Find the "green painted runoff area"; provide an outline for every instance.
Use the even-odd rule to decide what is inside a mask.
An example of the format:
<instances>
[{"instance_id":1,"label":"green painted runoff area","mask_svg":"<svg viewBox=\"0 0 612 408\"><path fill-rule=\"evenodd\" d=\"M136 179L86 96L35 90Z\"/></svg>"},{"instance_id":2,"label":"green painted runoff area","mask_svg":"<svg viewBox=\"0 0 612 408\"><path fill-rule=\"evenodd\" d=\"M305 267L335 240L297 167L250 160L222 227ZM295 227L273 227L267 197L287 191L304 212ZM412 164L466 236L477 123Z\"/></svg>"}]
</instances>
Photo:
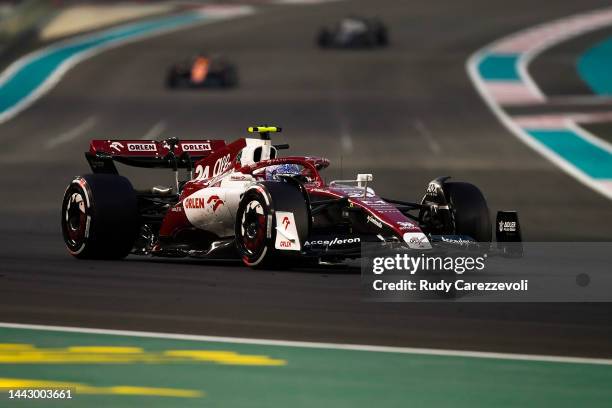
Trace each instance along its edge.
<instances>
[{"instance_id":1,"label":"green painted runoff area","mask_svg":"<svg viewBox=\"0 0 612 408\"><path fill-rule=\"evenodd\" d=\"M10 384L25 380L38 382L86 384L87 393L74 392L72 400L9 400L6 389L0 390L0 407L165 407L292 407L378 407L610 407L612 403L612 365L583 364L360 351L167 339L8 328L0 328L0 383ZM189 390L190 396L141 395L161 390ZM69 359L94 359L103 356L99 362L76 362ZM182 360L176 357L191 353L198 358ZM130 361L116 362L124 358Z\"/></svg>"}]
</instances>

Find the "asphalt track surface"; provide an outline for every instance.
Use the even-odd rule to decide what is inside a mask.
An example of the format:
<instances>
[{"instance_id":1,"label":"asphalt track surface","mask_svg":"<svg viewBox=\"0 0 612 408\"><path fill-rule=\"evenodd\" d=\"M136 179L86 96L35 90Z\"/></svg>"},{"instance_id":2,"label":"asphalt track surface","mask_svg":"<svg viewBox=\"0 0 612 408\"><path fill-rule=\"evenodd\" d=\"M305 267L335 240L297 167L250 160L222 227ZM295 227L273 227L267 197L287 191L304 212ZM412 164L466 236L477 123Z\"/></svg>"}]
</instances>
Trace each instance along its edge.
<instances>
[{"instance_id":1,"label":"asphalt track surface","mask_svg":"<svg viewBox=\"0 0 612 408\"><path fill-rule=\"evenodd\" d=\"M263 123L283 125L285 132L278 140L291 143L293 152L328 156L336 167L327 177L349 176L359 171L374 173L377 193L404 199L419 199L428 180L443 174L480 185L493 209L518 209L526 240L596 241L609 239L612 230L611 203L560 171L509 134L488 110L468 80L464 63L472 52L500 37L537 23L606 5L608 1L551 1L547 3L486 1L465 2L449 1L351 1L312 6L266 6L259 15L168 34L105 52L76 66L52 92L14 119L0 126L0 184L2 191L0 238L0 321L232 336L590 356L612 356L611 306L603 304L377 304L360 302L359 277L349 270L252 271L236 264L133 258L120 262L75 261L65 252L59 231L59 208L63 191L72 176L88 172L83 155L90 137L142 137L146 135L235 139L242 136L247 125ZM239 65L242 87L229 91L168 91L162 86L166 67L198 50L221 52ZM314 47L314 34L322 24L330 23L352 11L382 17L391 28L392 45L384 51L322 51ZM47 148L49 140L68 134L74 139Z\"/></svg>"}]
</instances>

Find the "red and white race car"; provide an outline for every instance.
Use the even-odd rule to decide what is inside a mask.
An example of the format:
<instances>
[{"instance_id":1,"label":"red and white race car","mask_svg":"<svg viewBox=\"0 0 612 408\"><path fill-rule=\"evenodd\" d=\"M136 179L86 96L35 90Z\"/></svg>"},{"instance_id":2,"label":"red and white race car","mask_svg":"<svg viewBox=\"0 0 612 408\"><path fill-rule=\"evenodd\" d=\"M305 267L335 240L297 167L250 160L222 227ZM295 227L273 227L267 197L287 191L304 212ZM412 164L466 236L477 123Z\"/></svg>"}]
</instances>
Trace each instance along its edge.
<instances>
[{"instance_id":1,"label":"red and white race car","mask_svg":"<svg viewBox=\"0 0 612 408\"><path fill-rule=\"evenodd\" d=\"M180 140L173 138L162 141L122 140L92 140L86 156L93 173L75 178L68 186L63 199L61 224L65 243L70 253L78 258L122 258L130 254L175 257L238 257L248 266L270 265L297 256L328 262L336 262L360 256L362 242L391 243L425 251L438 243L464 245L469 242L491 243L492 225L486 201L479 189L472 184L447 181L448 177L442 177L430 182L422 199L418 203L382 198L370 188L373 178L371 174L358 174L356 179L325 182L319 172L330 164L326 158L297 156L279 157L278 151L289 147L271 143L270 134L281 130L276 127L251 127L250 132L259 133L259 137L239 139L228 144L221 140ZM128 179L118 174L115 162L139 167L172 169L175 173L175 185L136 192ZM520 242L520 231L515 211L497 212L497 242ZM179 169L190 175L188 180L179 180Z\"/></svg>"}]
</instances>

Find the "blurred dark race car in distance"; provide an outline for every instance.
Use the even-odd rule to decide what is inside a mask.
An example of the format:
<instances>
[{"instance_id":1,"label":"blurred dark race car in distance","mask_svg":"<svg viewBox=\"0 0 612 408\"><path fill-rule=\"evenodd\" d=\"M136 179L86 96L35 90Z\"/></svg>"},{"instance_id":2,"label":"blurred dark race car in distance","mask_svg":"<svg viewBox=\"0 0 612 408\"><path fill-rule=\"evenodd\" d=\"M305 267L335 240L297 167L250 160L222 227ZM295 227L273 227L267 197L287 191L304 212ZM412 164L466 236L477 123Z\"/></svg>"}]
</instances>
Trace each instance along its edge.
<instances>
[{"instance_id":1,"label":"blurred dark race car in distance","mask_svg":"<svg viewBox=\"0 0 612 408\"><path fill-rule=\"evenodd\" d=\"M188 88L205 87L235 87L238 83L238 75L236 66L223 58L218 56L208 56L204 54L198 54L190 60L173 65L168 71L166 79L166 85L170 88L175 88L184 87Z\"/></svg>"},{"instance_id":2,"label":"blurred dark race car in distance","mask_svg":"<svg viewBox=\"0 0 612 408\"><path fill-rule=\"evenodd\" d=\"M385 25L379 20L375 18L347 17L337 23L331 28L325 27L321 29L317 37L317 44L323 48L366 48L383 47L389 44L388 30Z\"/></svg>"}]
</instances>

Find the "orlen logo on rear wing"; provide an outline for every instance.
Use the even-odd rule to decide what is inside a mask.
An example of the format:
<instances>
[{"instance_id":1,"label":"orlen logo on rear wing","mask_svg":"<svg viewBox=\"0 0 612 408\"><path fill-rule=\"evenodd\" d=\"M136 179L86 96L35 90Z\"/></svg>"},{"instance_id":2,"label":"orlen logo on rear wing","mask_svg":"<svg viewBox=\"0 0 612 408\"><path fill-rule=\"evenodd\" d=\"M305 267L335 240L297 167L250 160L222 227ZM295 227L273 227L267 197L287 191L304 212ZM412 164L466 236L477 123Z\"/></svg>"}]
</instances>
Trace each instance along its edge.
<instances>
[{"instance_id":1,"label":"orlen logo on rear wing","mask_svg":"<svg viewBox=\"0 0 612 408\"><path fill-rule=\"evenodd\" d=\"M223 150L227 147L223 140L182 140L178 141L169 139L165 141L143 140L98 140L91 140L89 152L86 153L86 157L94 173L118 173L114 162L119 162L130 166L152 168L171 168L175 166L179 168L193 169L194 163L202 160L212 154L217 150ZM174 145L174 159L170 154L171 145Z\"/></svg>"},{"instance_id":2,"label":"orlen logo on rear wing","mask_svg":"<svg viewBox=\"0 0 612 408\"><path fill-rule=\"evenodd\" d=\"M154 143L127 143L127 150L130 152L142 152L157 151L157 145ZM116 145L111 144L111 148L116 150L119 151L119 150Z\"/></svg>"},{"instance_id":3,"label":"orlen logo on rear wing","mask_svg":"<svg viewBox=\"0 0 612 408\"><path fill-rule=\"evenodd\" d=\"M127 156L146 156L162 158L166 156L170 150L170 146L164 141L132 140L101 140L92 140L90 144L90 154L95 155L99 153L118 157ZM177 157L187 152L191 157L200 159L206 157L216 150L224 148L226 145L224 140L181 140L177 145L174 152Z\"/></svg>"},{"instance_id":4,"label":"orlen logo on rear wing","mask_svg":"<svg viewBox=\"0 0 612 408\"><path fill-rule=\"evenodd\" d=\"M193 143L180 143L180 148L185 152L209 152L212 150L211 145L212 144L208 143L195 142Z\"/></svg>"}]
</instances>

